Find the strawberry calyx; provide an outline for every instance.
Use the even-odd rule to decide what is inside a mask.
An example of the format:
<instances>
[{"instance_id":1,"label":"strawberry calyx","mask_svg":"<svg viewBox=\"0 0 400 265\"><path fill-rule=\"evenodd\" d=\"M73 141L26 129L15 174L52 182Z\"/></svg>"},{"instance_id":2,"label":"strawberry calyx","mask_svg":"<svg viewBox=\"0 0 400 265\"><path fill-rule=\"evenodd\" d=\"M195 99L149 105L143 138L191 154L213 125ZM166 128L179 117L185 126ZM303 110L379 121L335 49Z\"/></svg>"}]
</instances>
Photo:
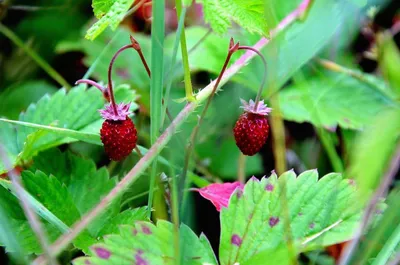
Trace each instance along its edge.
<instances>
[{"instance_id":1,"label":"strawberry calyx","mask_svg":"<svg viewBox=\"0 0 400 265\"><path fill-rule=\"evenodd\" d=\"M117 111L116 113L114 110L113 105L112 103L108 105L103 109L99 110L100 113L103 119L108 120L112 120L116 121L121 120L126 120L128 115L130 114L130 107L131 103L125 104L126 103L115 104Z\"/></svg>"},{"instance_id":2,"label":"strawberry calyx","mask_svg":"<svg viewBox=\"0 0 400 265\"><path fill-rule=\"evenodd\" d=\"M264 102L264 100L260 100L256 107L256 104L251 98L249 102L248 102L242 99L240 99L242 105L240 108L244 109L245 112L259 115L266 116L272 111L272 108L267 107L267 106Z\"/></svg>"}]
</instances>

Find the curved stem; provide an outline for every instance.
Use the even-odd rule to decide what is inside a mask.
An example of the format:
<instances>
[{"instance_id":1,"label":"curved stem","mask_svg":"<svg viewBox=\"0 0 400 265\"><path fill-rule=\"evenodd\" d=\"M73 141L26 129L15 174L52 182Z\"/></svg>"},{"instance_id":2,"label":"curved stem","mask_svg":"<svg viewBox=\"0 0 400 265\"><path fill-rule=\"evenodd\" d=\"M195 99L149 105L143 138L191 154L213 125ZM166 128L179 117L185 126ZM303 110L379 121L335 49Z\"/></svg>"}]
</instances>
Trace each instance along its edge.
<instances>
[{"instance_id":1,"label":"curved stem","mask_svg":"<svg viewBox=\"0 0 400 265\"><path fill-rule=\"evenodd\" d=\"M108 72L108 89L110 96L111 104L115 115L118 115L118 113L115 101L112 84L112 77L111 79L112 72L112 68L116 59L121 52L127 49L132 48L133 48L132 44L130 44L122 47L114 54L109 65Z\"/></svg>"},{"instance_id":2,"label":"curved stem","mask_svg":"<svg viewBox=\"0 0 400 265\"><path fill-rule=\"evenodd\" d=\"M87 84L93 86L97 88L98 88L103 94L106 89L106 88L94 81L89 79L80 79L75 82L76 86L78 84Z\"/></svg>"},{"instance_id":3,"label":"curved stem","mask_svg":"<svg viewBox=\"0 0 400 265\"><path fill-rule=\"evenodd\" d=\"M196 138L203 120L214 95L223 76L233 53L238 50L239 44L240 43L234 44L233 39L231 39L228 54L225 61L220 73L217 78L215 82L211 92L208 98L205 106L200 116L197 124L194 128L190 137L190 139L186 149L185 159L182 173L180 182L184 184L184 189L188 189L189 183L187 180L186 175L189 167L190 157L195 145ZM185 195L183 199L182 205L185 205L186 197Z\"/></svg>"},{"instance_id":4,"label":"curved stem","mask_svg":"<svg viewBox=\"0 0 400 265\"><path fill-rule=\"evenodd\" d=\"M265 86L267 71L267 65L266 60L262 53L258 50L252 47L248 46L240 46L239 45L238 50L249 50L255 52L261 58L264 65L264 73L263 77L262 82L258 91L255 101L254 111L256 111L258 107L259 101L260 101L264 86Z\"/></svg>"}]
</instances>

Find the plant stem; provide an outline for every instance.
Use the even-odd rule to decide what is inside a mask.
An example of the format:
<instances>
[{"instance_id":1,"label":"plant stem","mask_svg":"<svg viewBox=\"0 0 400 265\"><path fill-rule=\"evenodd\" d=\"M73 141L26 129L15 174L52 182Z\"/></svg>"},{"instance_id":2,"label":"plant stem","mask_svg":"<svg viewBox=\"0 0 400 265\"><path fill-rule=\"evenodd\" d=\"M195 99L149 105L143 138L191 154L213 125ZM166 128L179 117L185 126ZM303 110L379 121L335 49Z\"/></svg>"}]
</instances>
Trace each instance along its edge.
<instances>
[{"instance_id":1,"label":"plant stem","mask_svg":"<svg viewBox=\"0 0 400 265\"><path fill-rule=\"evenodd\" d=\"M120 30L116 32L112 38L107 44L105 48L104 48L96 59L91 65L85 74L82 78L83 79L87 79L92 73L105 54L111 49L111 44L117 39L118 39L123 31L121 30Z\"/></svg>"},{"instance_id":2,"label":"plant stem","mask_svg":"<svg viewBox=\"0 0 400 265\"><path fill-rule=\"evenodd\" d=\"M45 255L49 261L50 264L57 265L56 255L51 251L49 242L48 238L38 217L35 212L31 207L26 196L27 192L24 188L19 174L13 167L7 156L5 147L0 143L0 158L5 166L7 168L12 169L8 173L18 199L30 226L35 234L40 244Z\"/></svg>"},{"instance_id":3,"label":"plant stem","mask_svg":"<svg viewBox=\"0 0 400 265\"><path fill-rule=\"evenodd\" d=\"M242 183L245 183L245 174L246 156L242 153L240 152L238 160L238 181Z\"/></svg>"},{"instance_id":4,"label":"plant stem","mask_svg":"<svg viewBox=\"0 0 400 265\"><path fill-rule=\"evenodd\" d=\"M388 264L388 260L389 260L396 247L400 241L400 224L398 224L396 228L391 235L387 240L377 256L371 265L383 265Z\"/></svg>"},{"instance_id":5,"label":"plant stem","mask_svg":"<svg viewBox=\"0 0 400 265\"><path fill-rule=\"evenodd\" d=\"M329 158L333 168L335 172L341 173L344 172L344 167L341 159L335 149L335 145L334 144L330 138L329 134L322 128L317 128L317 131L322 143Z\"/></svg>"},{"instance_id":6,"label":"plant stem","mask_svg":"<svg viewBox=\"0 0 400 265\"><path fill-rule=\"evenodd\" d=\"M184 78L186 97L189 102L191 102L195 100L195 98L193 94L193 90L191 80L189 63L188 56L186 40L186 36L184 27L183 27L181 36L180 37L181 48L182 58L184 70ZM182 7L182 1L180 0L175 0L177 17L181 17L182 12L186 13L186 7Z\"/></svg>"},{"instance_id":7,"label":"plant stem","mask_svg":"<svg viewBox=\"0 0 400 265\"><path fill-rule=\"evenodd\" d=\"M256 111L260 100L262 95L263 89L265 85L267 73L267 64L265 58L261 52L257 50L252 47L248 46L239 46L238 50L249 50L254 52L257 53L262 60L264 67L264 73L262 81L257 94L255 101L254 111Z\"/></svg>"},{"instance_id":8,"label":"plant stem","mask_svg":"<svg viewBox=\"0 0 400 265\"><path fill-rule=\"evenodd\" d=\"M210 95L209 96L205 106L199 118L197 123L192 132L188 143L186 148L184 164L182 172L180 181L183 185L185 190L189 187L189 183L186 177L187 172L189 167L190 158L196 142L197 135L201 126L203 120L215 93L222 78L226 70L228 64L232 55L239 47L239 43L234 45L233 39L231 39L227 57L226 58L223 66L217 78ZM185 205L187 195L184 195L183 202L182 204Z\"/></svg>"},{"instance_id":9,"label":"plant stem","mask_svg":"<svg viewBox=\"0 0 400 265\"><path fill-rule=\"evenodd\" d=\"M81 220L75 223L69 233L63 235L50 247L55 256L65 249L97 216L105 211L115 199L119 198L150 164L166 145L182 124L199 105L203 101L211 94L215 85L216 81L214 80L196 95L196 101L188 103L164 132L157 140L148 151L118 184L91 210L84 215ZM220 82L221 84L225 83L236 74L254 58L255 54L251 52L246 52L230 67L226 71ZM289 14L271 33L272 38L286 28L305 12L304 3L310 0L304 0L302 4L294 11ZM252 47L259 50L269 43L268 39L262 38ZM45 257L41 256L34 260L39 264L46 264L47 261Z\"/></svg>"},{"instance_id":10,"label":"plant stem","mask_svg":"<svg viewBox=\"0 0 400 265\"><path fill-rule=\"evenodd\" d=\"M110 97L111 104L115 115L118 115L118 113L114 95L113 91L112 76L112 68L116 59L121 52L127 49L132 48L133 48L132 44L130 44L122 47L114 54L109 65L108 72L108 90Z\"/></svg>"},{"instance_id":11,"label":"plant stem","mask_svg":"<svg viewBox=\"0 0 400 265\"><path fill-rule=\"evenodd\" d=\"M382 180L380 185L374 194L366 208L364 215L362 219L359 227L355 233L354 239L347 245L342 254L338 264L341 265L346 265L350 260L354 251L355 251L363 233L369 222L371 217L375 211L376 206L379 200L385 193L388 189L393 180L393 179L400 167L400 143L397 147L388 169L388 170Z\"/></svg>"},{"instance_id":12,"label":"plant stem","mask_svg":"<svg viewBox=\"0 0 400 265\"><path fill-rule=\"evenodd\" d=\"M152 3L153 17L151 33L151 74L152 74L150 90L150 118L151 122L150 131L150 141L152 146L155 144L160 132L162 104L163 87L164 53L165 23L164 13L165 13L165 0L153 0ZM153 205L154 189L158 181L156 169L157 169L157 157L155 157L151 172L150 183L150 191L148 201L148 216L151 217L151 209ZM159 202L155 205L162 205Z\"/></svg>"},{"instance_id":13,"label":"plant stem","mask_svg":"<svg viewBox=\"0 0 400 265\"><path fill-rule=\"evenodd\" d=\"M277 95L272 95L270 99L271 107L273 108L273 112L271 114L271 127L273 142L273 150L275 161L275 169L279 175L283 174L286 170L286 150L285 135L285 131L283 119L282 114L280 110L279 101Z\"/></svg>"},{"instance_id":14,"label":"plant stem","mask_svg":"<svg viewBox=\"0 0 400 265\"><path fill-rule=\"evenodd\" d=\"M65 79L49 64L37 53L30 47L23 42L16 34L0 22L0 32L8 38L15 44L27 53L44 71L58 83L62 86L68 91L71 87Z\"/></svg>"},{"instance_id":15,"label":"plant stem","mask_svg":"<svg viewBox=\"0 0 400 265\"><path fill-rule=\"evenodd\" d=\"M137 51L140 58L142 62L149 77L151 78L151 72L146 60L142 52L142 50L140 44L132 37L134 36L130 36L131 44L132 42L132 47Z\"/></svg>"},{"instance_id":16,"label":"plant stem","mask_svg":"<svg viewBox=\"0 0 400 265\"><path fill-rule=\"evenodd\" d=\"M176 37L173 49L171 63L170 71L169 71L164 100L164 104L162 114L161 122L161 126L163 126L165 121L165 117L167 113L168 116L167 110L168 112L167 107L169 100L170 93L173 79L173 72L175 68L177 53L179 45L179 40L181 36L182 31L184 27L184 21L186 12L186 8L184 8L181 13L176 34Z\"/></svg>"}]
</instances>

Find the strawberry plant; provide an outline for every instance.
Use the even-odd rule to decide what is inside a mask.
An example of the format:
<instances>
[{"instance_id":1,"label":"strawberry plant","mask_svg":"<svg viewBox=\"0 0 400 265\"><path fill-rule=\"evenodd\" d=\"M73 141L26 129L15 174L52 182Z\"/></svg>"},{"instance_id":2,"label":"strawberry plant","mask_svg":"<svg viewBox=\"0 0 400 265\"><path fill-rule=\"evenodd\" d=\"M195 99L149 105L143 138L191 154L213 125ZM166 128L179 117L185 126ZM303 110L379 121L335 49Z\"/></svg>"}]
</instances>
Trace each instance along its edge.
<instances>
[{"instance_id":1,"label":"strawberry plant","mask_svg":"<svg viewBox=\"0 0 400 265\"><path fill-rule=\"evenodd\" d=\"M377 265L400 263L400 217L398 213L400 158L399 34L400 30L399 7L389 0L364 1L300 0L287 1L189 0L92 0L91 6L83 0L62 1L52 0L48 2L0 1L0 191L0 260L5 264L68 264L203 265L368 264Z\"/></svg>"}]
</instances>

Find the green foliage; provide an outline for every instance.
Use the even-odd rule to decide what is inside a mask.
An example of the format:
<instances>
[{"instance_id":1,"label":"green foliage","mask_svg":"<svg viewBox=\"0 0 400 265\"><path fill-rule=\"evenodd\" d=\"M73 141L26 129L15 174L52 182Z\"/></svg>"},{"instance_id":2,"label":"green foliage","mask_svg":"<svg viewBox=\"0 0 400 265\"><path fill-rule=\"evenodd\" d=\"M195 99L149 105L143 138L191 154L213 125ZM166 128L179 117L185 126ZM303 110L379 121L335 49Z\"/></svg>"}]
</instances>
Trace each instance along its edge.
<instances>
[{"instance_id":1,"label":"green foliage","mask_svg":"<svg viewBox=\"0 0 400 265\"><path fill-rule=\"evenodd\" d=\"M0 102L3 102L0 106L0 115L12 119L17 119L20 112L25 110L30 104L38 100L46 94L52 94L56 91L55 87L43 81L30 81L32 82L27 82L13 85L5 89L0 95Z\"/></svg>"},{"instance_id":2,"label":"green foliage","mask_svg":"<svg viewBox=\"0 0 400 265\"><path fill-rule=\"evenodd\" d=\"M126 13L132 4L133 4L134 0L123 0L109 1L99 0L101 1L94 0L93 3L94 12L96 17L101 17L99 21L98 21L93 25L88 30L85 36L88 39L93 40L100 34L109 26L113 30L115 30L119 24L124 18Z\"/></svg>"},{"instance_id":3,"label":"green foliage","mask_svg":"<svg viewBox=\"0 0 400 265\"><path fill-rule=\"evenodd\" d=\"M274 11L278 16L280 20L291 11L298 6L299 1L275 1L252 0L248 1L232 0L202 0L204 12L205 21L209 23L214 31L220 34L226 33L226 32L231 25L231 20L250 32L254 32L260 35L268 36L271 26L266 18L266 9L274 9Z\"/></svg>"},{"instance_id":4,"label":"green foliage","mask_svg":"<svg viewBox=\"0 0 400 265\"><path fill-rule=\"evenodd\" d=\"M221 230L220 259L221 265L240 263L241 264L252 264L248 261L262 253L268 253L273 259L274 253L284 252L285 244L288 233L284 224L290 217L290 232L295 248L299 251L322 247L350 239L359 221L361 205L353 205L356 198L355 187L347 180L343 180L340 174L333 173L325 176L318 181L318 174L316 170L311 170L303 173L297 177L293 171L286 172L278 178L274 173L270 178L264 178L260 181L253 179L249 180L243 191L238 191L231 197L229 207L221 210ZM286 188L286 198L281 194ZM286 209L283 200L287 200ZM270 264L283 264L279 262Z\"/></svg>"},{"instance_id":5,"label":"green foliage","mask_svg":"<svg viewBox=\"0 0 400 265\"><path fill-rule=\"evenodd\" d=\"M384 111L371 119L368 126L356 141L352 150L350 164L347 174L355 178L360 186L360 190L363 195L367 195L372 190L378 186L388 167L390 161L395 151L399 144L400 126L400 109Z\"/></svg>"},{"instance_id":6,"label":"green foliage","mask_svg":"<svg viewBox=\"0 0 400 265\"><path fill-rule=\"evenodd\" d=\"M377 41L378 45L377 47L378 49L378 60L380 68L385 78L389 83L394 91L397 93L397 97L400 98L400 78L399 74L400 56L400 51L396 45L390 33L382 33L378 35Z\"/></svg>"},{"instance_id":7,"label":"green foliage","mask_svg":"<svg viewBox=\"0 0 400 265\"><path fill-rule=\"evenodd\" d=\"M341 128L360 129L370 124L372 117L389 107L395 107L396 103L384 93L373 86L347 75L343 74L336 74L328 76L309 79L303 82L291 85L279 93L280 106L285 119L298 122L309 122L319 127L335 128L338 124Z\"/></svg>"},{"instance_id":8,"label":"green foliage","mask_svg":"<svg viewBox=\"0 0 400 265\"><path fill-rule=\"evenodd\" d=\"M400 244L399 230L400 218L400 213L398 210L400 206L400 202L398 199L400 195L400 190L397 188L390 193L387 200L387 208L379 220L371 230L366 234L352 258L349 265L364 264L372 264L376 265L391 264L387 261L390 257L395 258L394 254L399 250ZM392 242L388 241L392 238Z\"/></svg>"},{"instance_id":9,"label":"green foliage","mask_svg":"<svg viewBox=\"0 0 400 265\"><path fill-rule=\"evenodd\" d=\"M30 159L39 152L61 144L74 141L76 138L89 140L93 138L93 134L98 134L102 119L97 111L103 107L105 102L98 90L92 89L86 90L85 86L76 86L67 93L62 89L51 96L45 95L35 104L30 105L26 111L20 115L19 122L23 124L27 121L29 126L13 126L7 123L11 121L0 119L0 141L5 145L8 157L14 166ZM120 87L116 92L117 101L134 101L136 98L135 92L129 90L125 87ZM53 132L50 127L47 133L31 127L41 127L36 125L43 125L59 128ZM0 161L0 174L6 171L2 161ZM132 103L131 110L135 110L138 106ZM88 135L83 135L78 132L91 133Z\"/></svg>"},{"instance_id":10,"label":"green foliage","mask_svg":"<svg viewBox=\"0 0 400 265\"><path fill-rule=\"evenodd\" d=\"M150 223L144 222L136 222L134 226L121 226L118 233L110 235L104 238L104 243L94 245L90 249L91 257L85 257L79 258L74 261L75 265L84 264L108 264L112 265L133 264L138 265L143 264L147 264L170 265L177 264L176 257L174 257L174 244L170 244L175 230L173 224L165 221L158 221L156 226ZM179 241L182 255L181 260L181 264L190 265L200 265L205 264L216 265L217 262L207 239L202 233L199 239L190 228L182 224L179 230Z\"/></svg>"},{"instance_id":11,"label":"green foliage","mask_svg":"<svg viewBox=\"0 0 400 265\"><path fill-rule=\"evenodd\" d=\"M39 203L53 214L68 227L72 225L97 204L116 184L115 179L110 178L107 170L103 168L97 170L93 161L81 158L68 152L62 153L55 148L39 154L35 159L31 171L23 171L22 177L25 188ZM79 237L74 240L74 246L85 251L89 246L96 242L98 237L105 233L114 231L119 224L130 224L138 220L147 220L145 214L147 208L140 208L119 213L120 209L120 200L115 200L105 213L97 217ZM7 189L0 187L0 206L12 220L13 231L25 231L17 237L24 243L23 248L29 253L42 253L33 233L30 228L16 199ZM65 231L56 226L47 219L42 219L49 237L52 242ZM7 245L10 251L16 250ZM7 243L2 241L3 245ZM37 170L39 167L42 171Z\"/></svg>"}]
</instances>

